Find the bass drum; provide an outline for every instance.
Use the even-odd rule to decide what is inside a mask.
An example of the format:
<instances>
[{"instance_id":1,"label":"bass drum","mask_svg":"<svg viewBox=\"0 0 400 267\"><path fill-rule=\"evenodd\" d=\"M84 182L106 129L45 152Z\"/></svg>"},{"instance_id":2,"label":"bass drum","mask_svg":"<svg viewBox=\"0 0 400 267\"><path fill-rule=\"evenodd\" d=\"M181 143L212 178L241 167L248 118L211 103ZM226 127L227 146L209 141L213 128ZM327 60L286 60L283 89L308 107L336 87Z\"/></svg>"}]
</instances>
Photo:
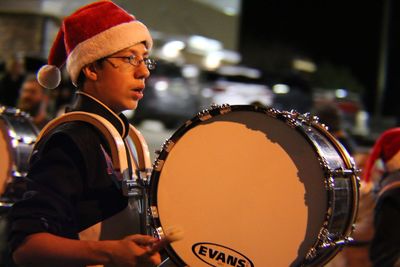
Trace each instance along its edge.
<instances>
[{"instance_id":1,"label":"bass drum","mask_svg":"<svg viewBox=\"0 0 400 267\"><path fill-rule=\"evenodd\" d=\"M206 267L211 266L281 267L294 266L321 266L330 260L350 238L357 212L358 198L358 176L353 160L338 141L318 122L317 118L293 112L284 112L252 106L234 106L222 105L204 111L180 128L167 140L154 164L149 187L152 218L156 233L161 237L170 228L179 228L184 234L184 238L169 245L166 250L172 262L178 266Z\"/></svg>"},{"instance_id":2,"label":"bass drum","mask_svg":"<svg viewBox=\"0 0 400 267\"><path fill-rule=\"evenodd\" d=\"M0 109L0 151L1 155L0 168L0 194L2 201L7 201L10 197L7 193L7 186L17 178L25 176L29 165L29 157L38 134L38 130L32 122L30 118L26 113L22 112L18 109L2 106Z\"/></svg>"}]
</instances>

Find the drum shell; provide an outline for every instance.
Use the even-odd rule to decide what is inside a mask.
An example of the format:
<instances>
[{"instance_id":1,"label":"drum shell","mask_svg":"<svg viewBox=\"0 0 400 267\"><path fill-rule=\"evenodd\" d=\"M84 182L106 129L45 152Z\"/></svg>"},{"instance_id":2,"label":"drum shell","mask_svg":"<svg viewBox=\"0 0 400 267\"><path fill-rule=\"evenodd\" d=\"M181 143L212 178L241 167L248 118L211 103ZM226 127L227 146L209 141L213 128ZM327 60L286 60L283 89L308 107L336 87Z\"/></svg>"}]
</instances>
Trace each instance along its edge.
<instances>
[{"instance_id":1,"label":"drum shell","mask_svg":"<svg viewBox=\"0 0 400 267\"><path fill-rule=\"evenodd\" d=\"M208 127L213 123L221 121L231 123L236 123L235 119L225 119L225 114L233 113L240 114L246 114L241 123L251 130L260 130L253 127L258 123L251 122L254 114L266 116L268 124L275 123L285 124L284 128L278 127L284 131L293 131L298 135L302 137L313 152L315 159L314 165L318 165L318 171L321 175L319 189L326 196L320 201L324 202L325 208L318 207L321 212L316 217L321 222L315 223L319 227L314 226L313 235L308 234L307 238L311 238L306 249L302 249L303 255L299 256L291 265L295 266L300 265L317 266L327 262L336 254L349 237L353 229L353 225L357 211L358 197L358 179L355 166L350 156L340 143L321 125L311 117L306 117L298 113L284 112L250 106L233 106L229 107L217 107L200 114L188 122L174 133L170 139L166 141L160 154L155 162L150 184L150 197L155 230L159 234L163 235L163 229L168 228L159 209L161 191L169 190L168 186L160 188L160 184L168 182L169 176L164 177L163 173L168 167L169 162L173 161L170 157L176 157L174 150L182 149L181 145L193 128L196 133L196 127ZM167 250L171 258L178 266L197 265L192 262L184 262L172 245ZM202 165L203 158L211 154L189 150L186 154L186 158L196 157L199 168L209 168L207 164ZM236 155L230 149L225 156L229 158ZM259 240L265 238L265 242L269 241L267 237L260 236ZM188 190L186 181L182 186ZM214 220L210 219L209 226L213 224ZM185 164L185 157L182 157L182 164ZM184 179L190 179L189 172ZM293 159L302 155L292 155ZM246 190L246 182L241 190ZM197 209L191 209L192 213L196 213ZM180 194L172 191L167 194ZM231 136L236 133L227 131ZM211 169L210 176L216 171ZM173 202L170 209L175 209ZM226 243L220 242L221 247ZM252 227L244 224L243 227ZM285 147L290 151L290 146ZM192 166L193 172L197 171ZM214 132L208 138L212 138ZM220 140L224 142L225 137ZM212 153L219 153L217 150ZM204 142L205 147L208 142ZM222 150L227 149L222 146ZM258 217L258 213L253 216ZM240 217L240 213L235 215ZM286 229L277 229L282 231Z\"/></svg>"}]
</instances>

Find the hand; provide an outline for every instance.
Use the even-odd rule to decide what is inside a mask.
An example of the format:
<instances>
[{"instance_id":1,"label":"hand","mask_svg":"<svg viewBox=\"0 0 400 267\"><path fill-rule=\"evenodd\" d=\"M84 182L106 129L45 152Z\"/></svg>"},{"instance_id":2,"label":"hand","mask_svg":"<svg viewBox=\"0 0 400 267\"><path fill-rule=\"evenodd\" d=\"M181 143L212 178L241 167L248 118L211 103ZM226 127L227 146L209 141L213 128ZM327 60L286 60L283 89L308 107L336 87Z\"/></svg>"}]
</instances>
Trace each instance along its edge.
<instances>
[{"instance_id":1,"label":"hand","mask_svg":"<svg viewBox=\"0 0 400 267\"><path fill-rule=\"evenodd\" d=\"M161 257L157 250L154 250L154 244L158 243L159 239L148 236L142 235L131 235L126 237L122 240L114 241L115 242L111 252L112 262L115 266L124 267L151 267L159 265L161 262Z\"/></svg>"}]
</instances>

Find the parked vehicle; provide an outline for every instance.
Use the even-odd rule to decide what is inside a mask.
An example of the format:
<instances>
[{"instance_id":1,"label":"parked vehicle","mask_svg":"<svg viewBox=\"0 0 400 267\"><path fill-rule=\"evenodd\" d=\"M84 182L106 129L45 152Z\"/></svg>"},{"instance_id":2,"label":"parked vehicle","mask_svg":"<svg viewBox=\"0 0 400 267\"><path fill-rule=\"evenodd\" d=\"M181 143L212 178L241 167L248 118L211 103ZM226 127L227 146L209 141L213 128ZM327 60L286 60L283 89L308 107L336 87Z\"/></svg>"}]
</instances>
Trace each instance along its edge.
<instances>
[{"instance_id":1,"label":"parked vehicle","mask_svg":"<svg viewBox=\"0 0 400 267\"><path fill-rule=\"evenodd\" d=\"M196 113L200 111L200 107L198 95L193 85L188 79L183 76L181 67L168 62L157 62L157 66L146 83L146 87L144 93L144 98L140 101L133 117L133 123L138 124L145 120L157 120L162 122L166 128L171 129L177 128L187 120L193 117Z\"/></svg>"},{"instance_id":2,"label":"parked vehicle","mask_svg":"<svg viewBox=\"0 0 400 267\"><path fill-rule=\"evenodd\" d=\"M202 90L202 97L205 102L204 106L207 104L227 104L234 105L238 104L257 105L261 105L265 107L269 107L273 105L274 95L267 85L263 84L260 78L262 74L256 69L240 66L225 66L227 67L222 67L215 71L209 72L204 72L203 77L205 86Z\"/></svg>"},{"instance_id":3,"label":"parked vehicle","mask_svg":"<svg viewBox=\"0 0 400 267\"><path fill-rule=\"evenodd\" d=\"M359 136L365 136L369 134L369 116L367 111L366 111L360 96L359 94L342 89L330 90L316 89L313 94L314 106L326 105L331 103L335 105L340 111L343 117L343 128L351 134Z\"/></svg>"}]
</instances>

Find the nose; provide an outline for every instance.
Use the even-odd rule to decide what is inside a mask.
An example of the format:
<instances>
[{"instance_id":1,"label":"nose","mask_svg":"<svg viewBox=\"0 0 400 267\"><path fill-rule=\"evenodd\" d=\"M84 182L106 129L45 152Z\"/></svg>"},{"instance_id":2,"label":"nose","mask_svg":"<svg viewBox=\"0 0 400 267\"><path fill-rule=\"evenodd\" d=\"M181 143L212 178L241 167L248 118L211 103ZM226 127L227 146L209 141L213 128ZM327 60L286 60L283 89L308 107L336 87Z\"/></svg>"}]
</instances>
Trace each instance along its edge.
<instances>
[{"instance_id":1,"label":"nose","mask_svg":"<svg viewBox=\"0 0 400 267\"><path fill-rule=\"evenodd\" d=\"M136 68L134 73L134 77L137 79L145 79L149 77L150 76L150 72L148 68L144 63L145 62L141 62Z\"/></svg>"}]
</instances>

